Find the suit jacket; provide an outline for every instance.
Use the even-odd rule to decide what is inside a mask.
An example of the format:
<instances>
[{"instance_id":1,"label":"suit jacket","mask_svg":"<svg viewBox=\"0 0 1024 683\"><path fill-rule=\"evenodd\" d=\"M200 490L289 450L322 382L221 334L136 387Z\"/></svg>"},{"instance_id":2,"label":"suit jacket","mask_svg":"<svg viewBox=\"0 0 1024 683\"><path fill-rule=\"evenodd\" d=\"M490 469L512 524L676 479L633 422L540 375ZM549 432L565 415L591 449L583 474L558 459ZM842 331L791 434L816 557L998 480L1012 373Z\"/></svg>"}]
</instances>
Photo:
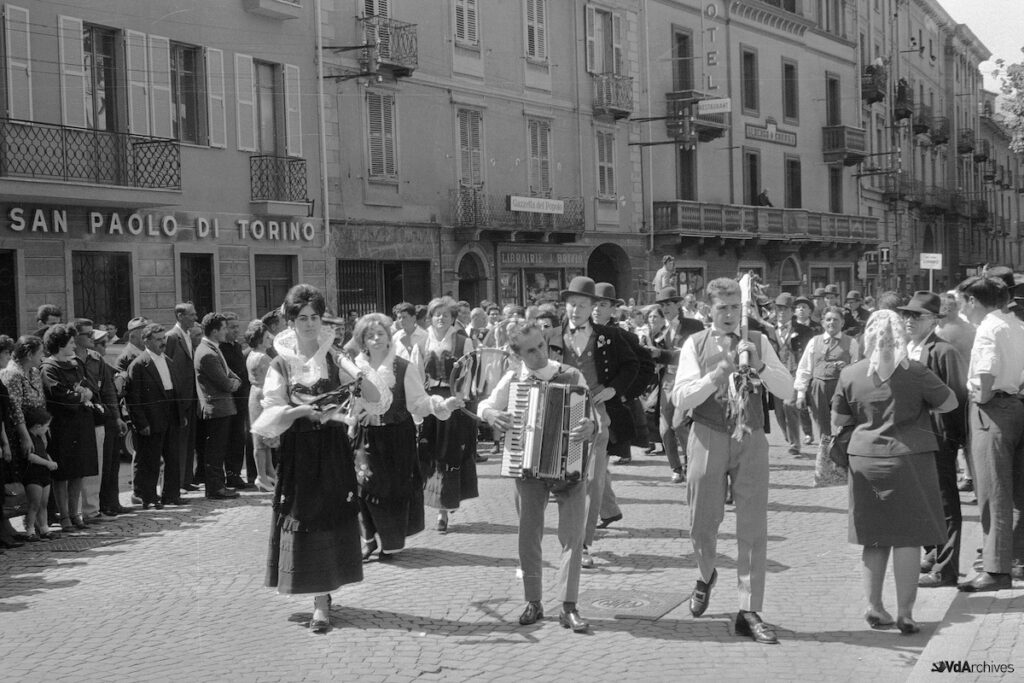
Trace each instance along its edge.
<instances>
[{"instance_id":1,"label":"suit jacket","mask_svg":"<svg viewBox=\"0 0 1024 683\"><path fill-rule=\"evenodd\" d=\"M668 339L668 328L663 334L668 347L651 353L655 360L665 366L665 372L664 377L669 383L668 389L671 390L671 386L679 360L680 350L687 339L692 335L705 329L703 323L698 320L679 315L673 328L671 343ZM667 323L670 327L673 323Z\"/></svg>"},{"instance_id":2,"label":"suit jacket","mask_svg":"<svg viewBox=\"0 0 1024 683\"><path fill-rule=\"evenodd\" d=\"M938 337L933 330L923 344L925 351L921 361L944 382L955 393L959 405L952 411L936 416L936 426L942 436L956 444L963 445L967 437L967 409L968 402L963 361L958 351L952 345Z\"/></svg>"},{"instance_id":3,"label":"suit jacket","mask_svg":"<svg viewBox=\"0 0 1024 683\"><path fill-rule=\"evenodd\" d=\"M865 326L870 314L864 307L860 306L855 309L844 308L844 322L842 332L850 336L858 337L864 333Z\"/></svg>"},{"instance_id":4,"label":"suit jacket","mask_svg":"<svg viewBox=\"0 0 1024 683\"><path fill-rule=\"evenodd\" d=\"M237 412L247 412L250 389L251 385L248 379L245 356L240 343L220 343L219 347L228 365L229 370L241 379L239 387L233 393Z\"/></svg>"},{"instance_id":5,"label":"suit jacket","mask_svg":"<svg viewBox=\"0 0 1024 683\"><path fill-rule=\"evenodd\" d=\"M93 402L104 405L105 417L108 422L115 421L119 415L119 409L117 392L114 380L114 372L112 367L108 365L100 354L90 349L84 362L87 374L98 387L98 396L94 397Z\"/></svg>"},{"instance_id":6,"label":"suit jacket","mask_svg":"<svg viewBox=\"0 0 1024 683\"><path fill-rule=\"evenodd\" d=\"M624 341L616 328L591 322L595 343L595 365L599 382L602 387L614 387L617 398L625 395L636 376L638 368L638 361L628 344ZM567 326L563 326L561 333L563 340L567 331ZM588 387L594 394L599 390L594 387ZM609 343L601 343L603 338Z\"/></svg>"},{"instance_id":7,"label":"suit jacket","mask_svg":"<svg viewBox=\"0 0 1024 683\"><path fill-rule=\"evenodd\" d=\"M172 388L169 392L165 390L159 372L149 351L145 350L132 362L128 369L128 381L126 387L126 405L134 428L139 431L149 426L151 433L162 433L173 427L184 426L183 415L179 404L177 388L174 384L173 373L171 376ZM170 373L170 359L166 359Z\"/></svg>"},{"instance_id":8,"label":"suit jacket","mask_svg":"<svg viewBox=\"0 0 1024 683\"><path fill-rule=\"evenodd\" d=\"M804 325L793 319L790 325L790 332L787 339L779 339L779 358L791 373L795 373L797 367L807 345L816 333L810 326ZM777 326L774 331L778 332Z\"/></svg>"},{"instance_id":9,"label":"suit jacket","mask_svg":"<svg viewBox=\"0 0 1024 683\"><path fill-rule=\"evenodd\" d=\"M194 351L191 347L191 340L188 334L175 325L166 334L166 346L165 355L168 359L174 384L182 400L194 402L196 398L195 377L195 369L193 361Z\"/></svg>"},{"instance_id":10,"label":"suit jacket","mask_svg":"<svg viewBox=\"0 0 1024 683\"><path fill-rule=\"evenodd\" d=\"M227 366L214 342L204 337L195 350L194 365L197 377L198 393L201 415L205 420L231 416L237 413L230 379L239 379Z\"/></svg>"}]
</instances>

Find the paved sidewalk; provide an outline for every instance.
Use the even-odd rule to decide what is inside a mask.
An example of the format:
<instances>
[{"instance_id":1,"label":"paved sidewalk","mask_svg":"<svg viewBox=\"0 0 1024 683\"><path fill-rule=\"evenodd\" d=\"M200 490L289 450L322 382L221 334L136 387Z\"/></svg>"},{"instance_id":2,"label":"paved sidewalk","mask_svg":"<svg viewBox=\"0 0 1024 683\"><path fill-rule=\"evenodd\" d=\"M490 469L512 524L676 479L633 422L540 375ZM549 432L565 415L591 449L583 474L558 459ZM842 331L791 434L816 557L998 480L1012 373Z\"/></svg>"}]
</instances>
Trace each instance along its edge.
<instances>
[{"instance_id":1,"label":"paved sidewalk","mask_svg":"<svg viewBox=\"0 0 1024 683\"><path fill-rule=\"evenodd\" d=\"M545 601L546 619L530 628L516 622L524 603L517 574L513 482L498 477L495 459L480 466L481 496L453 515L448 535L425 530L392 563L367 562L364 581L334 593L333 631L317 637L305 628L313 602L307 597L280 596L262 587L269 518L269 494L246 493L237 501L208 501L194 497L191 506L124 515L66 544L110 544L66 553L31 544L0 556L0 677L13 681L103 681L115 678L141 681L452 680L713 680L900 681L933 677L932 662L958 658L1009 664L1024 672L1024 644L1019 636L1024 590L969 597L951 589L920 590L915 614L924 629L916 636L869 629L864 623L859 548L846 543L846 488L812 488L813 460L789 456L778 444L772 446L772 484L769 506L769 571L764 618L778 627L780 646L762 646L732 633L737 604L733 512L727 512L719 547L719 581L706 616L694 620L685 603L697 575L686 531L685 486L670 484L664 457L636 456L631 465L610 468L625 518L600 534L594 549L597 567L583 573L580 590L595 596L657 595L679 603L659 619L614 618L582 603L579 611L593 624L592 634L574 634L558 626L556 601ZM554 595L555 506L550 506L544 546L546 595ZM977 548L977 507L966 506L965 559ZM886 588L886 604L895 605L890 573Z\"/></svg>"}]
</instances>

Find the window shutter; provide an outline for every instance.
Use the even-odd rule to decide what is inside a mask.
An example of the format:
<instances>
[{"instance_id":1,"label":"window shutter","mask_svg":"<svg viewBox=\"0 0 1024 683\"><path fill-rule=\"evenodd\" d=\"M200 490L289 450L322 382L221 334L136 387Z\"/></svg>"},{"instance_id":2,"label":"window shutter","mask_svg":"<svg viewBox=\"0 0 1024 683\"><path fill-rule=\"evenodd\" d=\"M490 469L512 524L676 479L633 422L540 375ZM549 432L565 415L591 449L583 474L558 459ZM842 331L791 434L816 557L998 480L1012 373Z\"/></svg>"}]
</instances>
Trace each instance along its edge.
<instances>
[{"instance_id":1,"label":"window shutter","mask_svg":"<svg viewBox=\"0 0 1024 683\"><path fill-rule=\"evenodd\" d=\"M367 92L368 114L369 173L371 177L386 178L397 177L395 144L394 96L373 92Z\"/></svg>"},{"instance_id":2,"label":"window shutter","mask_svg":"<svg viewBox=\"0 0 1024 683\"><path fill-rule=\"evenodd\" d=\"M209 137L209 146L222 148L226 147L226 115L223 53L220 49L212 48L206 48L205 53L207 101Z\"/></svg>"},{"instance_id":3,"label":"window shutter","mask_svg":"<svg viewBox=\"0 0 1024 683\"><path fill-rule=\"evenodd\" d=\"M482 175L481 125L482 121L480 112L473 110L462 109L458 111L459 129L460 155L460 182L465 185L474 185L481 184L483 180Z\"/></svg>"},{"instance_id":4,"label":"window shutter","mask_svg":"<svg viewBox=\"0 0 1024 683\"><path fill-rule=\"evenodd\" d=\"M364 0L364 16L375 16L387 18L390 17L390 5L389 0Z\"/></svg>"},{"instance_id":5,"label":"window shutter","mask_svg":"<svg viewBox=\"0 0 1024 683\"><path fill-rule=\"evenodd\" d=\"M289 156L302 157L301 99L300 92L300 68L294 65L284 64L284 73L285 102L286 114L286 152Z\"/></svg>"},{"instance_id":6,"label":"window shutter","mask_svg":"<svg viewBox=\"0 0 1024 683\"><path fill-rule=\"evenodd\" d=\"M29 10L9 4L5 6L5 34L7 77L7 114L11 119L33 120L32 82L29 22Z\"/></svg>"},{"instance_id":7,"label":"window shutter","mask_svg":"<svg viewBox=\"0 0 1024 683\"><path fill-rule=\"evenodd\" d=\"M618 14L612 14L612 73L616 75L621 75L625 72L625 68L622 45L622 17Z\"/></svg>"},{"instance_id":8,"label":"window shutter","mask_svg":"<svg viewBox=\"0 0 1024 683\"><path fill-rule=\"evenodd\" d=\"M384 139L384 162L385 174L390 177L397 176L396 162L395 137L395 119L394 105L395 101L393 95L386 95L382 97L382 128Z\"/></svg>"},{"instance_id":9,"label":"window shutter","mask_svg":"<svg viewBox=\"0 0 1024 683\"><path fill-rule=\"evenodd\" d=\"M152 122L151 133L154 137L169 138L173 137L172 111L173 103L171 89L171 80L170 41L165 37L150 35L148 39L151 110Z\"/></svg>"},{"instance_id":10,"label":"window shutter","mask_svg":"<svg viewBox=\"0 0 1024 683\"><path fill-rule=\"evenodd\" d=\"M58 21L59 54L61 82L62 123L67 126L84 127L86 123L86 93L84 57L83 22L79 19L66 16L59 16Z\"/></svg>"},{"instance_id":11,"label":"window shutter","mask_svg":"<svg viewBox=\"0 0 1024 683\"><path fill-rule=\"evenodd\" d=\"M546 10L545 6L546 0L534 0L536 13L535 36L536 48L536 52L535 56L539 59L547 59L546 48Z\"/></svg>"},{"instance_id":12,"label":"window shutter","mask_svg":"<svg viewBox=\"0 0 1024 683\"><path fill-rule=\"evenodd\" d=\"M256 151L256 128L255 79L253 59L248 55L235 53L235 62L236 107L237 127L237 148L242 151Z\"/></svg>"},{"instance_id":13,"label":"window shutter","mask_svg":"<svg viewBox=\"0 0 1024 683\"><path fill-rule=\"evenodd\" d=\"M456 31L455 36L457 40L468 43L474 44L478 43L477 9L477 0L455 0L455 13Z\"/></svg>"},{"instance_id":14,"label":"window shutter","mask_svg":"<svg viewBox=\"0 0 1024 683\"><path fill-rule=\"evenodd\" d=\"M540 162L539 167L539 180L542 190L545 194L549 194L551 189L550 174L550 125L546 122L541 122L539 126L539 133L538 137L539 149L538 148Z\"/></svg>"},{"instance_id":15,"label":"window shutter","mask_svg":"<svg viewBox=\"0 0 1024 683\"><path fill-rule=\"evenodd\" d=\"M546 59L545 13L545 0L526 0L526 39L527 55L532 58L540 60Z\"/></svg>"},{"instance_id":16,"label":"window shutter","mask_svg":"<svg viewBox=\"0 0 1024 683\"><path fill-rule=\"evenodd\" d=\"M585 6L585 24L586 46L586 70L590 73L595 73L596 57L596 40L595 36L596 28L596 9L590 5Z\"/></svg>"},{"instance_id":17,"label":"window shutter","mask_svg":"<svg viewBox=\"0 0 1024 683\"><path fill-rule=\"evenodd\" d=\"M150 135L149 80L149 73L146 43L146 34L131 30L125 30L125 62L128 86L128 99L129 131L134 134L146 136Z\"/></svg>"},{"instance_id":18,"label":"window shutter","mask_svg":"<svg viewBox=\"0 0 1024 683\"><path fill-rule=\"evenodd\" d=\"M477 44L479 40L478 29L477 0L465 0L466 12L466 26L467 32L466 39L473 44Z\"/></svg>"}]
</instances>

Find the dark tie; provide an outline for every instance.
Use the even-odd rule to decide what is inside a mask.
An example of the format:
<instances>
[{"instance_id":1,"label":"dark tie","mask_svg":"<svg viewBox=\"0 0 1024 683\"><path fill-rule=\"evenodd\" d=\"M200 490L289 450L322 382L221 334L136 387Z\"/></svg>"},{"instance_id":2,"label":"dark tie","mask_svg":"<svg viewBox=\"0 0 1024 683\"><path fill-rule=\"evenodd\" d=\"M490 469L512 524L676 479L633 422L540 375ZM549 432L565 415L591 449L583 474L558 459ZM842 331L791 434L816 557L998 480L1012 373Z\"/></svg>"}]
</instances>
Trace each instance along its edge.
<instances>
[{"instance_id":1,"label":"dark tie","mask_svg":"<svg viewBox=\"0 0 1024 683\"><path fill-rule=\"evenodd\" d=\"M570 334L574 335L578 333L585 332L588 326L584 325L583 326L575 327L570 326L569 330Z\"/></svg>"}]
</instances>

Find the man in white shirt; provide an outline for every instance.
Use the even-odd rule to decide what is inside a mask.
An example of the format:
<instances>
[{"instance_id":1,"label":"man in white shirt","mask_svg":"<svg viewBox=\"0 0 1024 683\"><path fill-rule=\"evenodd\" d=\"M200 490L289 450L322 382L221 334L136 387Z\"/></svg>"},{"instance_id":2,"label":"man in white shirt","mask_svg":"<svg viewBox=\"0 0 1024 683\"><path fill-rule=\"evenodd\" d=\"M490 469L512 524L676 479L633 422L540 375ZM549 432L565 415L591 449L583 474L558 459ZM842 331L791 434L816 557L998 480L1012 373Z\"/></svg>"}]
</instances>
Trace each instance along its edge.
<instances>
[{"instance_id":1,"label":"man in white shirt","mask_svg":"<svg viewBox=\"0 0 1024 683\"><path fill-rule=\"evenodd\" d=\"M652 285L653 291L657 294L667 287L674 286L675 274L675 258L671 255L665 255L663 258L663 266L655 274L652 280Z\"/></svg>"},{"instance_id":2,"label":"man in white shirt","mask_svg":"<svg viewBox=\"0 0 1024 683\"><path fill-rule=\"evenodd\" d=\"M748 396L741 436L736 437L736 417L731 414L728 399L730 375L739 369L740 358L745 354L750 367L758 373L764 387L783 401L792 398L793 379L764 335L751 330L748 340L739 340L743 316L740 287L737 281L722 277L709 283L706 290L711 303L711 328L690 336L683 345L672 393L679 421L687 411L693 420L688 441L688 491L691 539L700 575L690 599L690 612L697 618L706 611L716 579L717 532L724 515L727 475L731 480L736 509L737 566L740 607L735 623L736 633L768 645L779 642L774 631L761 620L767 563L767 511L769 472L768 449L760 388Z\"/></svg>"},{"instance_id":3,"label":"man in white shirt","mask_svg":"<svg viewBox=\"0 0 1024 683\"><path fill-rule=\"evenodd\" d=\"M974 475L983 535L981 570L970 580L959 585L960 590L966 592L994 591L1011 588L1011 573L1015 560L1020 561L1024 548L1014 548L1014 508L1024 508L1024 492L1019 474L1024 468L1024 406L1019 398L1024 370L1024 329L1016 318L1002 310L1010 298L1006 284L1000 278L976 276L965 281L957 288L964 300L964 313L977 328L968 370L967 387L970 400L969 417Z\"/></svg>"},{"instance_id":4,"label":"man in white shirt","mask_svg":"<svg viewBox=\"0 0 1024 683\"><path fill-rule=\"evenodd\" d=\"M396 355L410 362L420 363L424 355L427 338L427 331L417 325L416 310L415 306L407 302L403 302L396 305L392 310L397 330L392 341L396 351Z\"/></svg>"},{"instance_id":5,"label":"man in white shirt","mask_svg":"<svg viewBox=\"0 0 1024 683\"><path fill-rule=\"evenodd\" d=\"M516 500L520 521L518 537L519 556L527 605L519 619L521 625L530 625L543 617L542 596L542 542L545 510L550 496L554 495L559 511L558 537L562 546L558 575L558 586L562 607L559 620L562 626L577 632L586 632L590 625L581 618L576 608L586 517L586 474L578 481L547 480L532 478L516 478ZM518 370L508 372L499 382L490 396L479 404L477 414L497 431L506 431L512 426L512 417L508 410L510 382L535 380L587 387L583 374L575 368L550 360L543 332L534 322L516 323L510 331L509 341L512 354L522 362ZM585 417L579 424L572 427L569 436L571 441L589 440L594 435L596 422Z\"/></svg>"}]
</instances>

